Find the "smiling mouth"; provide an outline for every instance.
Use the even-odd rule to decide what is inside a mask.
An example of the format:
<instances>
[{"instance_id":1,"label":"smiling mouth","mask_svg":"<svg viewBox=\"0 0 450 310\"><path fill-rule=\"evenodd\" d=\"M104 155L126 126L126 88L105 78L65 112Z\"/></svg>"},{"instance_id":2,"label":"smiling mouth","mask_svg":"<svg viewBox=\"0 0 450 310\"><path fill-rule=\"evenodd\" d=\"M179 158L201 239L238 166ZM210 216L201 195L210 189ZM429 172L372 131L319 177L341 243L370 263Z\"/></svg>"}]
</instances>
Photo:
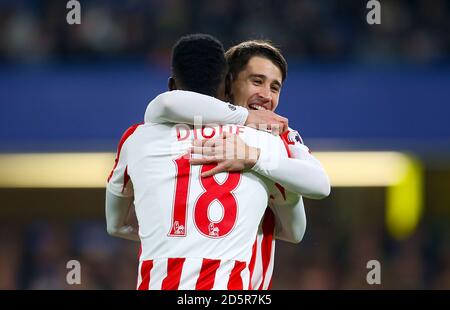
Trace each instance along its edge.
<instances>
[{"instance_id":1,"label":"smiling mouth","mask_svg":"<svg viewBox=\"0 0 450 310\"><path fill-rule=\"evenodd\" d=\"M253 110L267 110L264 106L257 104L249 104L248 107Z\"/></svg>"}]
</instances>

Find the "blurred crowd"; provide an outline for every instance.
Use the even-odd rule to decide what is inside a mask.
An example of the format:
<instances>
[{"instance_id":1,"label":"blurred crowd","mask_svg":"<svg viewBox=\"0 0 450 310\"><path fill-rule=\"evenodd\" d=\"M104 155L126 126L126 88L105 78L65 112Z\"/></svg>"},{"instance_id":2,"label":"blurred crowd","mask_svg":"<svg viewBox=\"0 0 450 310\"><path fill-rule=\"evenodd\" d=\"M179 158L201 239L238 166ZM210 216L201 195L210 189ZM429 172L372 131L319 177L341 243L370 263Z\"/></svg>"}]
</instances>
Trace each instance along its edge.
<instances>
[{"instance_id":1,"label":"blurred crowd","mask_svg":"<svg viewBox=\"0 0 450 310\"><path fill-rule=\"evenodd\" d=\"M108 236L101 221L69 223L38 221L28 225L2 225L0 232L0 289L135 289L136 281L139 243L122 240ZM69 285L65 279L69 271L74 270L72 265L67 268L67 263L72 260L78 260L81 268L80 285Z\"/></svg>"},{"instance_id":2,"label":"blurred crowd","mask_svg":"<svg viewBox=\"0 0 450 310\"><path fill-rule=\"evenodd\" d=\"M404 63L433 64L445 62L450 54L450 38L448 34L450 27L449 2L445 0L403 0L381 1L381 25L370 25L366 23L367 1L341 0L248 0L244 1L230 0L155 0L139 1L99 0L81 1L81 25L68 25L66 21L66 1L56 0L16 0L12 1L0 1L0 60L8 62L36 62L74 60L144 59L150 63L167 64L173 43L183 34L198 32L210 33L218 37L226 47L249 38L269 39L282 48L289 60L319 63L347 62L369 64L400 64Z\"/></svg>"},{"instance_id":3,"label":"blurred crowd","mask_svg":"<svg viewBox=\"0 0 450 310\"><path fill-rule=\"evenodd\" d=\"M383 208L374 206L367 209L357 203L348 207L334 205L337 199L332 202L307 202L308 228L303 241L299 244L289 244L278 240L272 289L450 289L450 232L448 224L425 220L414 234L402 241L396 241L387 235L383 226ZM9 224L4 221L0 227L0 289L123 289L132 290L136 287L139 244L131 241L125 241L106 235L104 220L68 222L36 222L27 225ZM370 285L365 281L368 271L367 262L371 260L379 260L381 268L381 285ZM66 264L71 260L78 260L81 265L81 285L69 285L66 281L67 273L72 269L67 269ZM374 195L364 195L359 202L372 200ZM358 202L354 197L345 195L345 201Z\"/></svg>"}]
</instances>

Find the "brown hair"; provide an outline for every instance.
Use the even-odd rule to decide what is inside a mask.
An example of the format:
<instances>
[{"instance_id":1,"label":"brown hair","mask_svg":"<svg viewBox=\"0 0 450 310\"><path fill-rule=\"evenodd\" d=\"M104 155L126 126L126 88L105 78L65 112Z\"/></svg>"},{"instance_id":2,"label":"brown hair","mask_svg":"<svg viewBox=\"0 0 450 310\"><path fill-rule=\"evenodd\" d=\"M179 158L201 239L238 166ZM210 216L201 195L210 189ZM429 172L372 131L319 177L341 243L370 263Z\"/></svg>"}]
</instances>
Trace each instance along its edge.
<instances>
[{"instance_id":1,"label":"brown hair","mask_svg":"<svg viewBox=\"0 0 450 310\"><path fill-rule=\"evenodd\" d=\"M239 73L244 69L251 58L255 56L260 56L268 59L278 66L282 74L282 81L283 83L287 76L287 63L280 50L274 46L271 42L263 40L249 40L238 44L228 49L225 54L229 68L229 72L235 80Z\"/></svg>"}]
</instances>

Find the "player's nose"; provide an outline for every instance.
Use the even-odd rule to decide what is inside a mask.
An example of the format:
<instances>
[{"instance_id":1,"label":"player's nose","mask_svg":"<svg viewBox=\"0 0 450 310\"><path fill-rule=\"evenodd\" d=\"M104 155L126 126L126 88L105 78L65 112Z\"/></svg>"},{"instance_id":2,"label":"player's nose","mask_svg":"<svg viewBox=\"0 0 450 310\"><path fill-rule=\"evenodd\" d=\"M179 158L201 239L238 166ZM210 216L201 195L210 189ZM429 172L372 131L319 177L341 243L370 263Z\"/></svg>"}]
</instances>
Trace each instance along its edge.
<instances>
[{"instance_id":1,"label":"player's nose","mask_svg":"<svg viewBox=\"0 0 450 310\"><path fill-rule=\"evenodd\" d=\"M271 93L270 88L262 87L259 93L259 96L266 102L272 101L272 91Z\"/></svg>"}]
</instances>

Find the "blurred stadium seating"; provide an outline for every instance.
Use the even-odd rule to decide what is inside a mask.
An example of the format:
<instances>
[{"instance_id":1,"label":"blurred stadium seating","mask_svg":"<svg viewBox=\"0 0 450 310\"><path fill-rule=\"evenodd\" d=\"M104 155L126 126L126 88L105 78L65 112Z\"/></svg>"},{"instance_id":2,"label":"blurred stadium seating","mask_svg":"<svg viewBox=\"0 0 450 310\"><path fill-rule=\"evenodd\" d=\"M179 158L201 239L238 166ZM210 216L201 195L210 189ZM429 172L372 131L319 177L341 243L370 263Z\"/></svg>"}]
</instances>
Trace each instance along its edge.
<instances>
[{"instance_id":1,"label":"blurred stadium seating","mask_svg":"<svg viewBox=\"0 0 450 310\"><path fill-rule=\"evenodd\" d=\"M105 0L82 1L82 25L67 26L65 1L0 0L0 265L0 289L135 289L138 244L107 237L104 220L104 190L101 183L59 186L42 185L41 181L56 174L56 161L47 164L38 160L39 154L60 153L81 153L88 156L114 152L121 133L130 125L141 121L148 101L166 89L171 46L183 33L202 32L215 35L228 47L243 40L255 38L270 39L283 50L289 64L288 80L283 88L279 113L289 117L291 127L298 129L309 146L323 158L336 177L356 175L367 168L389 169L376 160L365 161L359 156L353 163L359 170L335 170L339 159L330 152L354 151L357 157L364 150L379 159L386 150L405 157L414 174L402 173L403 181L368 185L357 178L349 183L335 183L330 197L322 201L306 201L308 226L305 238L298 246L278 242L273 283L275 289L450 289L450 126L448 120L450 113L450 4L446 0L382 1L382 24L374 26L367 25L365 1L261 0L240 1L204 0L133 1ZM77 169L81 174L75 177L65 168L57 171L70 180L108 176L102 156L96 168ZM69 286L66 282L66 261L78 259L82 267L82 285ZM382 285L369 286L366 282L366 264L371 258L381 261ZM402 235L394 232L407 218L412 225ZM60 165L78 167L79 158L64 158ZM28 162L23 154L32 155Z\"/></svg>"}]
</instances>

